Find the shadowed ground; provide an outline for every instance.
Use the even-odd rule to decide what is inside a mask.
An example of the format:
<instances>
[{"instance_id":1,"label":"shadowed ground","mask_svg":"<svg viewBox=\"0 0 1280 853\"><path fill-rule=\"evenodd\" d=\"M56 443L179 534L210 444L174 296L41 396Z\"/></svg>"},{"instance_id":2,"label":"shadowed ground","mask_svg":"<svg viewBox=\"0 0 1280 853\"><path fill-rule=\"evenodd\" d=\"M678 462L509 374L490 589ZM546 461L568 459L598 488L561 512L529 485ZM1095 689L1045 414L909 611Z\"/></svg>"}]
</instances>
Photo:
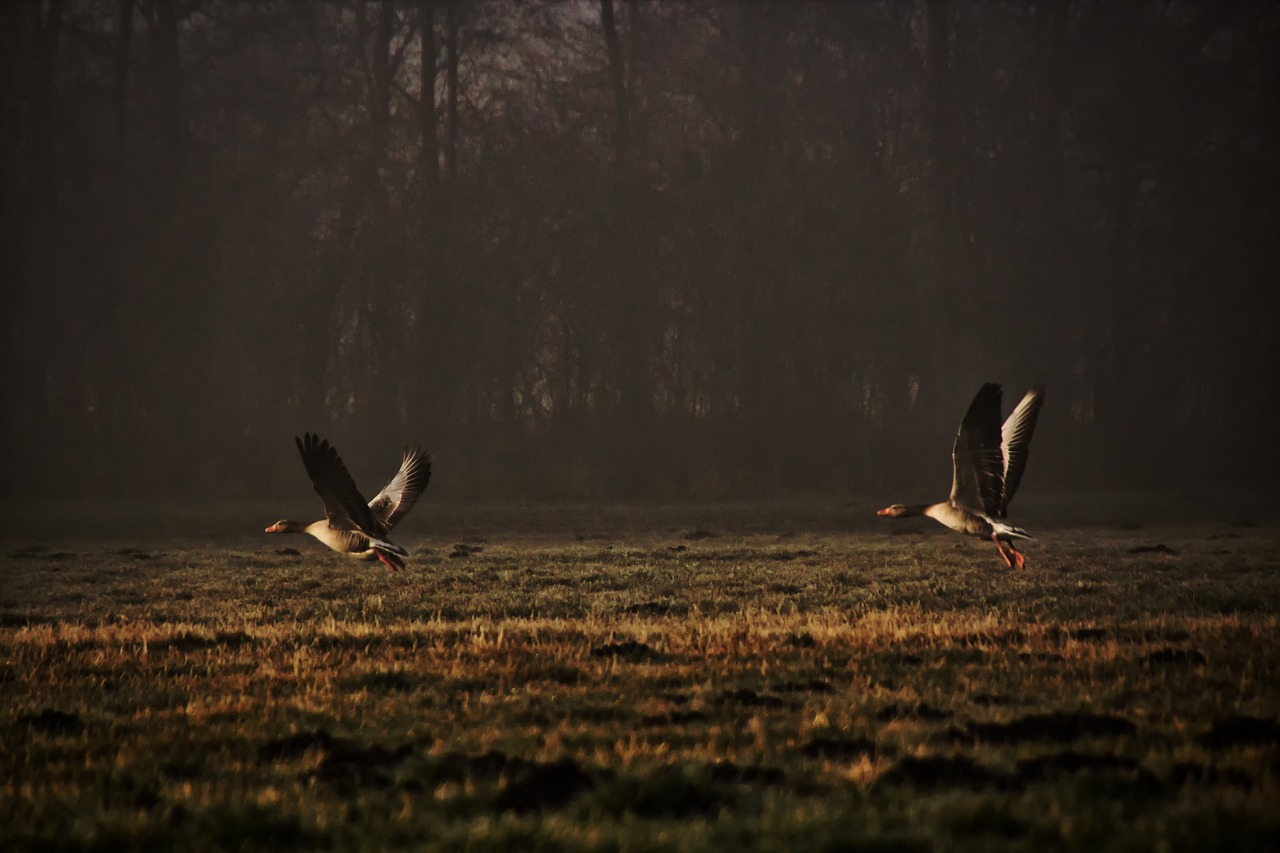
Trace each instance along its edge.
<instances>
[{"instance_id":1,"label":"shadowed ground","mask_svg":"<svg viewBox=\"0 0 1280 853\"><path fill-rule=\"evenodd\" d=\"M539 513L483 513L437 537L404 538L416 554L401 577L330 554L304 538L6 540L0 566L0 847L390 847L615 849L622 845L700 848L870 845L885 849L1264 848L1280 833L1280 542L1268 519L1217 520L1178 528L1122 521L1110 529L1047 525L1028 552L1030 571L1009 573L990 546L917 524L841 532L800 513L611 511L604 521L579 516L560 533Z\"/></svg>"}]
</instances>

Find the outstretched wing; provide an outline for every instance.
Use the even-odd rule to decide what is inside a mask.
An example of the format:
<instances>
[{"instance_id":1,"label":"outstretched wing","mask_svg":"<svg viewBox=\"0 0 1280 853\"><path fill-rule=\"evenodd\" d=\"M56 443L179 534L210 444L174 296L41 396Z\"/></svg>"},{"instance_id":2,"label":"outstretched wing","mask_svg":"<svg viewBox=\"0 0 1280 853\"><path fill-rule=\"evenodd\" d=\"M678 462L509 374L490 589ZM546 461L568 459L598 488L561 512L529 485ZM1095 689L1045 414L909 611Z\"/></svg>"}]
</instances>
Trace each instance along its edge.
<instances>
[{"instance_id":1,"label":"outstretched wing","mask_svg":"<svg viewBox=\"0 0 1280 853\"><path fill-rule=\"evenodd\" d=\"M317 493L323 501L329 522L333 526L344 529L354 527L369 536L380 536L383 532L379 524L338 455L336 449L313 433L306 433L303 438L294 437L307 472Z\"/></svg>"},{"instance_id":2,"label":"outstretched wing","mask_svg":"<svg viewBox=\"0 0 1280 853\"><path fill-rule=\"evenodd\" d=\"M1038 385L1031 388L1005 421L1001 429L1001 450L1003 465L1003 486L998 517L1003 518L1020 482L1027 462L1030 443L1040 409L1043 404L1045 391L1044 386Z\"/></svg>"},{"instance_id":3,"label":"outstretched wing","mask_svg":"<svg viewBox=\"0 0 1280 853\"><path fill-rule=\"evenodd\" d=\"M979 509L992 516L1001 517L1000 506L1003 492L1004 462L1001 445L1000 413L1002 394L1000 384L989 383L983 385L977 393L963 419L953 447L953 481L951 501L968 507Z\"/></svg>"},{"instance_id":4,"label":"outstretched wing","mask_svg":"<svg viewBox=\"0 0 1280 853\"><path fill-rule=\"evenodd\" d=\"M430 456L417 447L408 447L405 452L401 466L395 475L369 503L370 510L381 526L384 534L394 528L413 506L428 484L432 470Z\"/></svg>"}]
</instances>

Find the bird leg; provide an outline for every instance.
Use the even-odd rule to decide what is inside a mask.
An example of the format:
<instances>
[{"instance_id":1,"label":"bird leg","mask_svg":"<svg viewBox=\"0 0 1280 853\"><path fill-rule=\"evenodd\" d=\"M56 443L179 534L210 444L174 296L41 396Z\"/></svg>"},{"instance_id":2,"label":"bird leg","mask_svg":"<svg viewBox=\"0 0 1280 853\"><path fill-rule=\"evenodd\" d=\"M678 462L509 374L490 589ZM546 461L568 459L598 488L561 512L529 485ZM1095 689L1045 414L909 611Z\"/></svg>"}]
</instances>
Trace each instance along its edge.
<instances>
[{"instance_id":1,"label":"bird leg","mask_svg":"<svg viewBox=\"0 0 1280 853\"><path fill-rule=\"evenodd\" d=\"M997 533L994 530L991 535L992 540L996 544L1001 556L1009 568L1014 568L1015 565L1006 551L1005 547L999 538ZM1010 545L1009 551L1018 554Z\"/></svg>"},{"instance_id":2,"label":"bird leg","mask_svg":"<svg viewBox=\"0 0 1280 853\"><path fill-rule=\"evenodd\" d=\"M1015 562L1013 568L1021 570L1025 567L1025 557L1022 553L1018 551L1010 544L1008 547L1008 551L1012 554Z\"/></svg>"}]
</instances>

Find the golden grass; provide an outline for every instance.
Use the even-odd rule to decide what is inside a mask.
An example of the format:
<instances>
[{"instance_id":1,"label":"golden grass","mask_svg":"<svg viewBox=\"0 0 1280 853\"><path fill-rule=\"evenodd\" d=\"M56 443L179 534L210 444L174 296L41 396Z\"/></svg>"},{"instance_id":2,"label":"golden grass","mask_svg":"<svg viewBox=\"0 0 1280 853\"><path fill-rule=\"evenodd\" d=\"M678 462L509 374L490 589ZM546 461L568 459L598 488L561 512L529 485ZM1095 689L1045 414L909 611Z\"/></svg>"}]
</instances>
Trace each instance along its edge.
<instances>
[{"instance_id":1,"label":"golden grass","mask_svg":"<svg viewBox=\"0 0 1280 853\"><path fill-rule=\"evenodd\" d=\"M423 540L402 576L323 552L307 541L231 540L224 544L70 542L8 549L0 592L0 848L489 847L756 849L862 845L909 849L1261 847L1280 827L1280 547L1273 529L1206 525L1192 530L1056 531L1029 549L1030 571L1009 573L990 547L942 534L757 533L688 539L683 531L631 532L569 543L543 534Z\"/></svg>"}]
</instances>

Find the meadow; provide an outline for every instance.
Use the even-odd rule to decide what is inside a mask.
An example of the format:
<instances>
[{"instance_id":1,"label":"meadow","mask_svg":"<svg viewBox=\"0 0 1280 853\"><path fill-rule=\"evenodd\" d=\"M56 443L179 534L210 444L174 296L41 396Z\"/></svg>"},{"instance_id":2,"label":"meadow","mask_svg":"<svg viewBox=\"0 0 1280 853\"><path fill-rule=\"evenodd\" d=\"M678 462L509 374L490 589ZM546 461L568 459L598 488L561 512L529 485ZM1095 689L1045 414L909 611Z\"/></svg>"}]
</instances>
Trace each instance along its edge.
<instances>
[{"instance_id":1,"label":"meadow","mask_svg":"<svg viewBox=\"0 0 1280 853\"><path fill-rule=\"evenodd\" d=\"M1217 517L1185 508L1186 520L1154 512L1102 522L1044 505L1023 573L1006 569L992 545L955 536L928 522L876 523L865 507L453 511L426 505L400 540L416 552L404 574L329 553L309 539L255 535L273 515L206 532L171 518L158 538L144 517L75 539L31 526L5 535L0 553L0 850L164 849L967 850L1280 850L1280 531L1275 513Z\"/></svg>"}]
</instances>

